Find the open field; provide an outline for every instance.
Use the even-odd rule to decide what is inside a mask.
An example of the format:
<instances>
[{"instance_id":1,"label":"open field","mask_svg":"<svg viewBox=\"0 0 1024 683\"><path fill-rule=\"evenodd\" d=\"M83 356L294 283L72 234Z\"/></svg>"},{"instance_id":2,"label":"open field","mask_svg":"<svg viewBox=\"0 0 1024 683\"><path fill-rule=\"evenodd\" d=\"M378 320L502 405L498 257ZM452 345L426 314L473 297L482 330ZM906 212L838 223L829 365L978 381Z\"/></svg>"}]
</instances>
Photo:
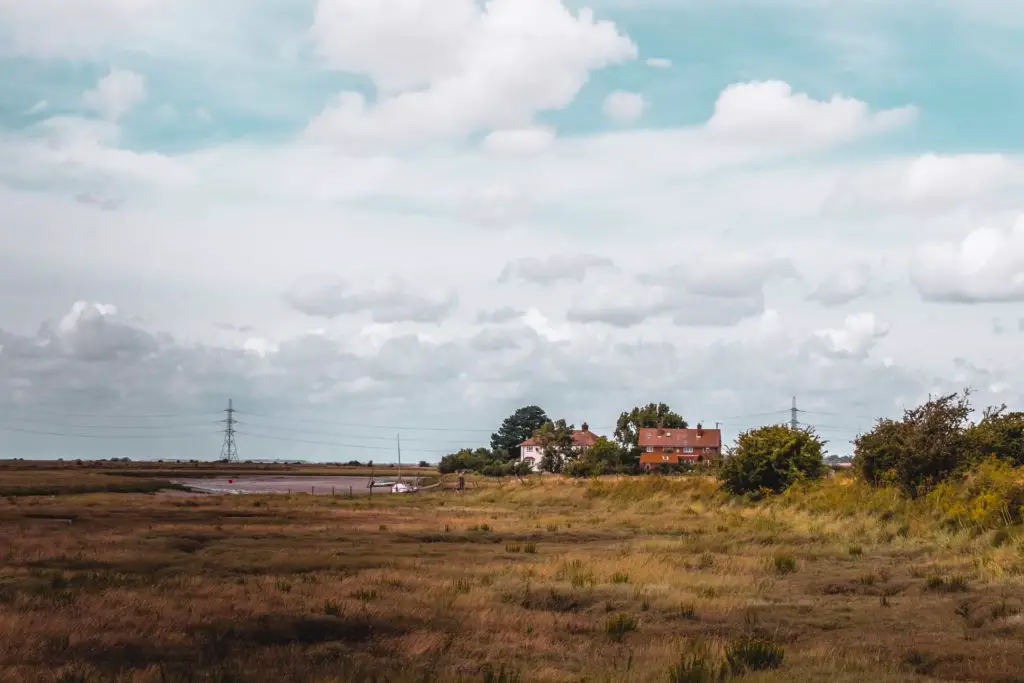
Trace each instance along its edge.
<instances>
[{"instance_id":1,"label":"open field","mask_svg":"<svg viewBox=\"0 0 1024 683\"><path fill-rule=\"evenodd\" d=\"M1016 529L982 532L944 528L924 506L838 477L765 504L728 501L710 479L653 477L571 481L555 477L480 485L467 495L452 492L351 499L295 495L182 497L170 494L97 494L6 498L0 506L0 681L346 681L700 681L694 661L716 669L729 657L748 666L743 681L1024 681L1024 536ZM690 666L669 670L691 655Z\"/></svg>"}]
</instances>

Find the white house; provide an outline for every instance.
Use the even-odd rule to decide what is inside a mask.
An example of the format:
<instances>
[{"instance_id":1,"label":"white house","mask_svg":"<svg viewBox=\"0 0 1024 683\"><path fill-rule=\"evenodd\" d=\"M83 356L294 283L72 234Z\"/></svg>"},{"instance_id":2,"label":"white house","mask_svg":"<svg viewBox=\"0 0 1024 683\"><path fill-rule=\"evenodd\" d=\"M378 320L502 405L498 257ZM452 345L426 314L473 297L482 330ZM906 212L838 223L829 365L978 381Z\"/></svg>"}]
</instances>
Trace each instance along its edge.
<instances>
[{"instance_id":1,"label":"white house","mask_svg":"<svg viewBox=\"0 0 1024 683\"><path fill-rule=\"evenodd\" d=\"M533 471L539 471L541 460L543 456L543 449L535 438L531 437L520 444L520 461L528 464ZM575 448L579 451L585 450L594 444L598 437L589 430L588 424L584 422L579 430L573 430L572 437Z\"/></svg>"}]
</instances>

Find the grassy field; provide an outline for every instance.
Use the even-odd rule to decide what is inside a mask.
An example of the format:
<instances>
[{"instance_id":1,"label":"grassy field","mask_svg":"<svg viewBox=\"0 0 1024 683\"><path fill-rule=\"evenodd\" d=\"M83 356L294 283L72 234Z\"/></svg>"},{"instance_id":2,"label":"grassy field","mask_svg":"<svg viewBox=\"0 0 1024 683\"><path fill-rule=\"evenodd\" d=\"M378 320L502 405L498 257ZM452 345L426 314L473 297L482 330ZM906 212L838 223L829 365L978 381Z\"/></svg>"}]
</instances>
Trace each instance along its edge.
<instances>
[{"instance_id":1,"label":"grassy field","mask_svg":"<svg viewBox=\"0 0 1024 683\"><path fill-rule=\"evenodd\" d=\"M466 495L444 490L426 494L348 500L307 496L204 496L116 493L0 499L0 680L16 682L361 681L590 681L709 681L723 667L742 681L1024 681L1024 536L1017 530L957 530L939 524L932 510L887 491L870 491L842 476L763 504L728 501L711 479L649 477L576 481L553 478L479 485Z\"/></svg>"}]
</instances>

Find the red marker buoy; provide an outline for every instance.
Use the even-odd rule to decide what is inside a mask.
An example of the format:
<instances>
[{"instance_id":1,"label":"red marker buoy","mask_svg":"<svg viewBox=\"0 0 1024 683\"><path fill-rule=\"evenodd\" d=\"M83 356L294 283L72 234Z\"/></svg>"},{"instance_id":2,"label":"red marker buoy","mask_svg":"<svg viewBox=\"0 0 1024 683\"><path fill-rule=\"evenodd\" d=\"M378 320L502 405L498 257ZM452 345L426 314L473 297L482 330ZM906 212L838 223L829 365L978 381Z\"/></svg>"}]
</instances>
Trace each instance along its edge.
<instances>
[{"instance_id":1,"label":"red marker buoy","mask_svg":"<svg viewBox=\"0 0 1024 683\"><path fill-rule=\"evenodd\" d=\"M233 484L233 479L229 479L228 482L229 484Z\"/></svg>"}]
</instances>

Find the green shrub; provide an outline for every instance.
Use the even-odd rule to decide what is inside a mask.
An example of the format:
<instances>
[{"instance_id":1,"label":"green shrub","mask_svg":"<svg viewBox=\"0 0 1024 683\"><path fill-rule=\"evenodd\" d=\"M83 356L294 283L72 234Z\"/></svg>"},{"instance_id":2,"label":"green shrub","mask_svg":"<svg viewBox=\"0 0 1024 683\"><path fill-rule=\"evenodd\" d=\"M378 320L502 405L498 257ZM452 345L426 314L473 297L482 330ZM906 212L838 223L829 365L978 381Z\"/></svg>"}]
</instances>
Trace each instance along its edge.
<instances>
[{"instance_id":1,"label":"green shrub","mask_svg":"<svg viewBox=\"0 0 1024 683\"><path fill-rule=\"evenodd\" d=\"M523 552L530 554L536 554L537 550L536 544L532 542L529 542L524 545Z\"/></svg>"},{"instance_id":2,"label":"green shrub","mask_svg":"<svg viewBox=\"0 0 1024 683\"><path fill-rule=\"evenodd\" d=\"M772 425L749 430L741 434L719 471L723 489L732 494L767 494L780 493L797 482L815 480L824 476L826 469L823 458L824 444L810 429L797 429L784 425Z\"/></svg>"},{"instance_id":3,"label":"green shrub","mask_svg":"<svg viewBox=\"0 0 1024 683\"><path fill-rule=\"evenodd\" d=\"M611 578L611 582L615 584L624 584L629 583L629 575L625 573L619 572L615 572Z\"/></svg>"}]
</instances>

